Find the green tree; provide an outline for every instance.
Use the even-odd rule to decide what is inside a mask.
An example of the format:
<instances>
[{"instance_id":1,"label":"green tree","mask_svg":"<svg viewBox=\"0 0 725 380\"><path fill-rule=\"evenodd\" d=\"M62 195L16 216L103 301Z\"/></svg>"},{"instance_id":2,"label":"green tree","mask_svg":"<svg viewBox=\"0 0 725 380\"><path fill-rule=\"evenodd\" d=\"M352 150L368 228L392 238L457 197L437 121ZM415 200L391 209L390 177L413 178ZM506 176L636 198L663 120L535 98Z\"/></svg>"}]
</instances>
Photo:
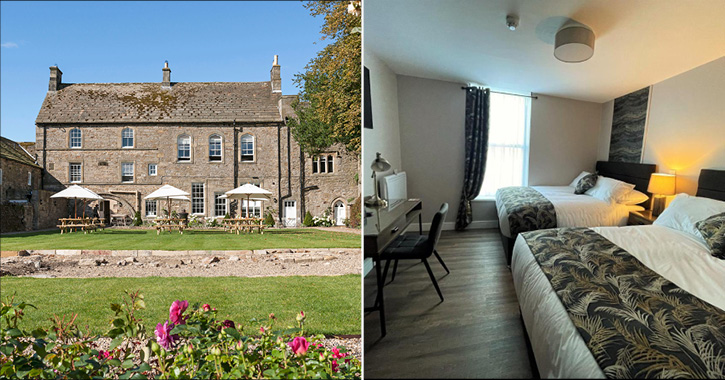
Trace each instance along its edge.
<instances>
[{"instance_id":1,"label":"green tree","mask_svg":"<svg viewBox=\"0 0 725 380\"><path fill-rule=\"evenodd\" d=\"M349 152L360 153L361 143L361 32L361 16L347 13L348 2L338 1L310 1L304 5L313 17L323 16L325 20L321 30L322 39L332 41L308 63L303 73L296 74L294 81L301 89L299 97L292 105L298 117L289 121L293 136L307 154L317 153L336 143L343 143Z\"/></svg>"},{"instance_id":2,"label":"green tree","mask_svg":"<svg viewBox=\"0 0 725 380\"><path fill-rule=\"evenodd\" d=\"M314 225L313 218L310 212L308 211L307 211L303 220L303 226L308 227L310 227Z\"/></svg>"}]
</instances>

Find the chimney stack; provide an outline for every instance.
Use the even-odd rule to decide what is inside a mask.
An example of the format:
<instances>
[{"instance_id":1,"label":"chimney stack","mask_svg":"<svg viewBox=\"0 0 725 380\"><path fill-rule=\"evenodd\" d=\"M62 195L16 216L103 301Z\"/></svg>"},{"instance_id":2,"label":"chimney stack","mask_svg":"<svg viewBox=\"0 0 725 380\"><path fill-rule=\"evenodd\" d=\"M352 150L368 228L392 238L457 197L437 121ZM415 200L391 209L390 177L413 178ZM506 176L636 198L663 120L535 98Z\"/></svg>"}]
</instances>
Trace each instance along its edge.
<instances>
[{"instance_id":1,"label":"chimney stack","mask_svg":"<svg viewBox=\"0 0 725 380\"><path fill-rule=\"evenodd\" d=\"M274 60L273 65L271 71L271 77L272 93L281 93L281 77L280 72L281 68L278 62L278 55L274 55Z\"/></svg>"},{"instance_id":2,"label":"chimney stack","mask_svg":"<svg viewBox=\"0 0 725 380\"><path fill-rule=\"evenodd\" d=\"M170 77L171 71L168 65L168 61L165 61L165 65L163 69L162 70L163 74L162 87L163 88L171 89L170 81Z\"/></svg>"},{"instance_id":3,"label":"chimney stack","mask_svg":"<svg viewBox=\"0 0 725 380\"><path fill-rule=\"evenodd\" d=\"M50 75L49 86L48 91L56 91L60 89L60 86L62 82L62 71L55 65L50 67Z\"/></svg>"}]
</instances>

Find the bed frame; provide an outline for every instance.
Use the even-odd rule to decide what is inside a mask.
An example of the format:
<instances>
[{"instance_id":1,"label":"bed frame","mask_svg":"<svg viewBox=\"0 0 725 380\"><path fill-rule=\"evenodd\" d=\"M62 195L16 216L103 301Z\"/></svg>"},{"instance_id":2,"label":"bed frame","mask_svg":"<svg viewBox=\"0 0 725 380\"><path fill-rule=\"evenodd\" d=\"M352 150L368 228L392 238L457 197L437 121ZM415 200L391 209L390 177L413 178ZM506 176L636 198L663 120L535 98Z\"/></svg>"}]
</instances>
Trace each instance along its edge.
<instances>
[{"instance_id":1,"label":"bed frame","mask_svg":"<svg viewBox=\"0 0 725 380\"><path fill-rule=\"evenodd\" d=\"M635 189L644 193L651 197L647 190L651 174L656 172L657 166L654 164L648 164L617 162L597 161L596 166L596 171L600 175L616 179L635 185ZM507 261L507 264L510 268L514 243L517 235L509 238L501 234L501 238ZM651 203L649 199L639 205L648 210Z\"/></svg>"},{"instance_id":2,"label":"bed frame","mask_svg":"<svg viewBox=\"0 0 725 380\"><path fill-rule=\"evenodd\" d=\"M718 200L725 201L725 170L707 169L701 169L696 196L709 198ZM540 375L527 329L520 309L519 308L520 318L523 329L525 342L532 371L532 378L536 379L540 379ZM598 169L600 163L609 164L612 163L598 162L597 165Z\"/></svg>"}]
</instances>

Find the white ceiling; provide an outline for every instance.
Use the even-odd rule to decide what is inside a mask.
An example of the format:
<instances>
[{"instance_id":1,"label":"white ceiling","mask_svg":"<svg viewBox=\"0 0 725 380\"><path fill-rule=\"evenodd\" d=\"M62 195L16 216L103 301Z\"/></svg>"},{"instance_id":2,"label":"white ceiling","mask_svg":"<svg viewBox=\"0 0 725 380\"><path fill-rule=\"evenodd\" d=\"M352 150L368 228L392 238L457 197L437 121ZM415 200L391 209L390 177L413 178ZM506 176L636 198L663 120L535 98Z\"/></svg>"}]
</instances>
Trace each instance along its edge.
<instances>
[{"instance_id":1,"label":"white ceiling","mask_svg":"<svg viewBox=\"0 0 725 380\"><path fill-rule=\"evenodd\" d=\"M725 55L725 0L520 0L516 1L490 0L364 0L364 52L373 52L398 74L465 83L471 82L506 91L538 93L596 102L604 102L684 72ZM557 29L568 19L588 25L596 35L595 50L592 59L582 63L564 63L555 59L553 41ZM509 12L521 17L517 31L508 30L504 21Z\"/></svg>"}]
</instances>

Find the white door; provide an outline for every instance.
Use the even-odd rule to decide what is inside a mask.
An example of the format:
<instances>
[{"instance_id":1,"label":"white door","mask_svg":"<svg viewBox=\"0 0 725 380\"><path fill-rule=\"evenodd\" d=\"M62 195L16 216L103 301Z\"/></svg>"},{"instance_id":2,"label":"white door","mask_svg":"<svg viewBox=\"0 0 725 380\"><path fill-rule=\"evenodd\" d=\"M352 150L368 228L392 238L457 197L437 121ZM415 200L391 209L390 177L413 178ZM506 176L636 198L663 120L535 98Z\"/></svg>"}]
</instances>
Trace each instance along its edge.
<instances>
[{"instance_id":1,"label":"white door","mask_svg":"<svg viewBox=\"0 0 725 380\"><path fill-rule=\"evenodd\" d=\"M345 210L345 206L343 202L339 201L335 203L334 208L335 221L336 225L345 225L346 214Z\"/></svg>"},{"instance_id":2,"label":"white door","mask_svg":"<svg viewBox=\"0 0 725 380\"><path fill-rule=\"evenodd\" d=\"M284 201L284 220L285 226L294 227L296 226L296 201Z\"/></svg>"}]
</instances>

